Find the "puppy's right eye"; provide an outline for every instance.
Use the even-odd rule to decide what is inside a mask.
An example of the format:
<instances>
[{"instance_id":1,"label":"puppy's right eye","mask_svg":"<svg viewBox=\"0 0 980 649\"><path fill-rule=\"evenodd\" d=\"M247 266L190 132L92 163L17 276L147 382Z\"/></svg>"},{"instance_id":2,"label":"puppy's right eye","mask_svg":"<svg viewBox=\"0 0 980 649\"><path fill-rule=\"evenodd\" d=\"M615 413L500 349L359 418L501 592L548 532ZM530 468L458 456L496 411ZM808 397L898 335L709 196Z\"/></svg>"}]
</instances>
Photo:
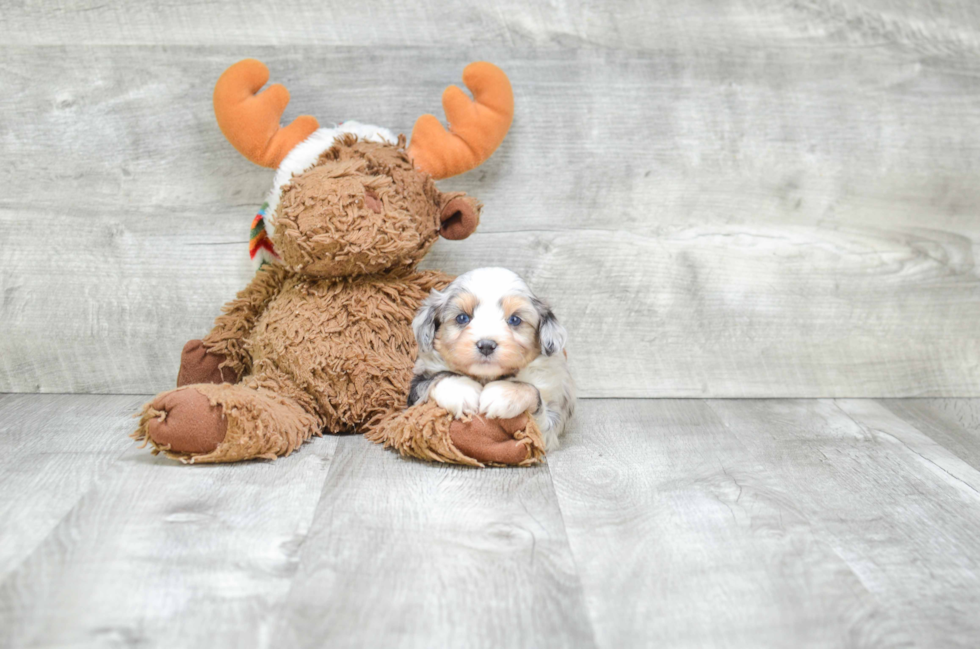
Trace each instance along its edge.
<instances>
[{"instance_id":1,"label":"puppy's right eye","mask_svg":"<svg viewBox=\"0 0 980 649\"><path fill-rule=\"evenodd\" d=\"M456 318L456 323L462 326L467 324L470 320L470 316L466 314L459 314Z\"/></svg>"}]
</instances>

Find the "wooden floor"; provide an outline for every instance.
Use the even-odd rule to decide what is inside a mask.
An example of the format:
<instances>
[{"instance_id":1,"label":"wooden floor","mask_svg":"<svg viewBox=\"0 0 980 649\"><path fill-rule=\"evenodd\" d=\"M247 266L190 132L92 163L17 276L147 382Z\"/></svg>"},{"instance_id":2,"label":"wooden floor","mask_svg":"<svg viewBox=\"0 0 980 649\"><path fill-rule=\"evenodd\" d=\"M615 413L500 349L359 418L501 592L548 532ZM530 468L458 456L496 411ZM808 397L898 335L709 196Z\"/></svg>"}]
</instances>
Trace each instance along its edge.
<instances>
[{"instance_id":1,"label":"wooden floor","mask_svg":"<svg viewBox=\"0 0 980 649\"><path fill-rule=\"evenodd\" d=\"M0 634L1 646L305 647L782 646L976 646L980 629L980 400L588 400L581 402L572 432L546 466L528 469L471 470L406 461L355 436L320 438L285 460L234 465L186 467L148 453L126 437L141 396L5 395L0 397Z\"/></svg>"}]
</instances>

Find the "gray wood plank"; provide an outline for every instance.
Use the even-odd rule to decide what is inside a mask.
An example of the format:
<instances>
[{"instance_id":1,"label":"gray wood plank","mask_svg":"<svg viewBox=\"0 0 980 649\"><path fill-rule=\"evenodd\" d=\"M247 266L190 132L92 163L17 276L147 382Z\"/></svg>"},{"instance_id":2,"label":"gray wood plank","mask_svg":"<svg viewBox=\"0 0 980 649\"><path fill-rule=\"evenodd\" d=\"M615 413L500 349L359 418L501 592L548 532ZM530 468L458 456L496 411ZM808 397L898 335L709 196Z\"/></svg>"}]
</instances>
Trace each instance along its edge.
<instances>
[{"instance_id":1,"label":"gray wood plank","mask_svg":"<svg viewBox=\"0 0 980 649\"><path fill-rule=\"evenodd\" d=\"M286 84L293 96L284 120L309 112L327 124L354 118L408 133L419 114L440 111L439 96L446 84L458 83L463 66L477 55L500 64L510 74L516 95L515 125L498 152L476 172L444 182L444 186L472 191L488 204L482 230L583 227L648 232L681 227L688 222L920 226L976 232L973 214L980 192L971 181L980 166L975 153L980 149L980 54L949 60L917 53L816 47L689 51L628 52L591 48L552 50L406 48L254 47L33 47L4 45L0 79L10 91L0 98L8 157L19 162L0 169L9 186L0 207L54 207L72 214L87 207L164 208L186 217L188 227L238 207L247 213L259 205L271 183L271 172L248 163L224 140L213 118L211 93L218 74L246 54L267 62L274 81ZM21 178L49 179L43 190Z\"/></svg>"},{"instance_id":2,"label":"gray wood plank","mask_svg":"<svg viewBox=\"0 0 980 649\"><path fill-rule=\"evenodd\" d=\"M145 398L136 396L46 395L0 395L0 580L22 562L101 477L119 455L133 444L127 437L133 428L131 417Z\"/></svg>"},{"instance_id":3,"label":"gray wood plank","mask_svg":"<svg viewBox=\"0 0 980 649\"><path fill-rule=\"evenodd\" d=\"M879 401L881 404L915 428L928 436L975 469L980 469L980 403L971 399L891 399Z\"/></svg>"},{"instance_id":4,"label":"gray wood plank","mask_svg":"<svg viewBox=\"0 0 980 649\"><path fill-rule=\"evenodd\" d=\"M506 265L525 276L539 294L548 298L569 330L572 365L583 396L791 396L795 394L968 394L980 391L980 375L972 371L980 346L973 333L980 311L980 282L918 252L925 244L952 256L966 253L960 245L892 231L875 236L817 229L798 232L799 246L791 259L774 256L766 240L774 232L730 228L708 233L690 232L643 238L620 232L524 233L519 240L508 234L478 234L464 242L440 242L425 266L457 273L482 265ZM205 334L220 305L248 281L247 259L238 244L240 223L229 221L207 234L190 230L171 236L176 218L157 213L124 226L126 246L93 241L90 255L71 255L72 240L54 241L58 266L39 268L33 259L20 255L5 282L11 284L11 307L0 314L9 335L0 341L0 390L163 390L173 385L183 341ZM17 250L62 217L53 216L42 222L23 223L4 250ZM94 238L113 223L95 216L89 223ZM45 327L67 311L85 315L62 322L56 332ZM97 249L117 251L111 260L98 258ZM165 253L157 247L161 237L171 243ZM828 248L837 251L832 262L823 261ZM751 288L764 282L765 292Z\"/></svg>"},{"instance_id":5,"label":"gray wood plank","mask_svg":"<svg viewBox=\"0 0 980 649\"><path fill-rule=\"evenodd\" d=\"M905 627L917 646L973 647L980 632L980 621L975 614L980 602L980 473L879 404L871 401L733 401L710 401L710 405L770 475L784 484L788 496L804 515L819 525L821 539L855 572L861 583Z\"/></svg>"},{"instance_id":6,"label":"gray wood plank","mask_svg":"<svg viewBox=\"0 0 980 649\"><path fill-rule=\"evenodd\" d=\"M19 567L0 582L0 647L51 646L270 647L272 626L297 564L298 551L305 538L337 440L331 437L313 441L291 457L269 462L214 466L187 466L149 454L129 440L130 446ZM41 439L64 432L53 428L38 432ZM112 401L104 397L88 397L94 401Z\"/></svg>"},{"instance_id":7,"label":"gray wood plank","mask_svg":"<svg viewBox=\"0 0 980 649\"><path fill-rule=\"evenodd\" d=\"M343 437L323 489L316 516L302 551L299 568L274 635L283 646L392 647L585 647L594 645L578 579L547 468L481 470L424 464L381 451L360 437Z\"/></svg>"},{"instance_id":8,"label":"gray wood plank","mask_svg":"<svg viewBox=\"0 0 980 649\"><path fill-rule=\"evenodd\" d=\"M940 396L980 394L980 343L974 333L980 301L973 249L979 239L980 57L878 48L799 46L630 52L593 48L530 51L501 46L478 50L510 71L520 106L511 137L483 169L444 184L473 192L487 204L480 233L467 242L438 245L426 265L456 273L486 263L512 266L554 304L571 331L570 347L583 396ZM239 159L212 122L209 93L216 74L244 52L238 47L3 47L0 107L9 164L0 168L7 191L0 201L0 322L7 334L0 343L0 391L149 392L170 387L183 341L203 334L222 303L249 279L244 249L248 223L268 186L270 173ZM299 47L251 49L294 94L286 118L311 110L325 121L354 117L407 131L417 114L438 108L438 91L457 76L469 53L437 47L379 49Z\"/></svg>"},{"instance_id":9,"label":"gray wood plank","mask_svg":"<svg viewBox=\"0 0 980 649\"><path fill-rule=\"evenodd\" d=\"M391 0L370 0L354 3L279 2L274 5L253 0L232 3L159 5L124 1L73 0L59 3L56 10L39 3L4 3L4 19L12 43L58 45L72 40L90 44L197 44L202 42L246 46L261 44L284 46L300 44L388 47L398 45L452 45L466 47L502 44L517 46L556 47L587 43L616 48L699 47L723 48L778 41L828 38L845 45L901 43L948 55L980 48L980 14L971 0L869 0L754 3L750 2L701 0L678 3L620 0L598 4L580 0L557 0L543 4L506 0L495 3L436 1L424 4L404 3Z\"/></svg>"},{"instance_id":10,"label":"gray wood plank","mask_svg":"<svg viewBox=\"0 0 980 649\"><path fill-rule=\"evenodd\" d=\"M895 646L908 640L900 620L895 619L824 539L819 518L806 511L770 468L759 462L703 400L583 401L562 449L550 455L549 465L600 647L649 646L741 646L752 647Z\"/></svg>"}]
</instances>

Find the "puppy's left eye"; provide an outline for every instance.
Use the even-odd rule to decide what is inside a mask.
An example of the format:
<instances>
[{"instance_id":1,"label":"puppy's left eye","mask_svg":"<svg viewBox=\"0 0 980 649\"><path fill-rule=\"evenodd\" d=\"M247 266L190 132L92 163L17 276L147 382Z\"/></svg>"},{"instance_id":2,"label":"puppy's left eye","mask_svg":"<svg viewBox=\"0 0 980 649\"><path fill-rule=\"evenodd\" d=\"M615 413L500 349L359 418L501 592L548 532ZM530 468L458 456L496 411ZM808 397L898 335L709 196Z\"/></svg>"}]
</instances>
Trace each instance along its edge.
<instances>
[{"instance_id":1,"label":"puppy's left eye","mask_svg":"<svg viewBox=\"0 0 980 649\"><path fill-rule=\"evenodd\" d=\"M512 315L507 321L508 324L515 327L520 325L522 323L522 319L516 315Z\"/></svg>"}]
</instances>

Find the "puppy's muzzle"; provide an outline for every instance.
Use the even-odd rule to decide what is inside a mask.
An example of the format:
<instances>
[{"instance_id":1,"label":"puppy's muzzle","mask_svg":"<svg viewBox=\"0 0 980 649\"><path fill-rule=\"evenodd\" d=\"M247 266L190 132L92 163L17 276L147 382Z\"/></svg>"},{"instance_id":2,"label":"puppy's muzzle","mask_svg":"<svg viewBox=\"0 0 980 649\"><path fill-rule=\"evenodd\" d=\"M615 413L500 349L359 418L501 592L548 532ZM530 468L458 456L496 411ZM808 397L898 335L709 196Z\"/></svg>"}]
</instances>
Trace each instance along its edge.
<instances>
[{"instance_id":1,"label":"puppy's muzzle","mask_svg":"<svg viewBox=\"0 0 980 649\"><path fill-rule=\"evenodd\" d=\"M488 357L493 354L496 349L498 345L495 341L487 339L480 339L476 344L477 349L479 350L481 354Z\"/></svg>"}]
</instances>

